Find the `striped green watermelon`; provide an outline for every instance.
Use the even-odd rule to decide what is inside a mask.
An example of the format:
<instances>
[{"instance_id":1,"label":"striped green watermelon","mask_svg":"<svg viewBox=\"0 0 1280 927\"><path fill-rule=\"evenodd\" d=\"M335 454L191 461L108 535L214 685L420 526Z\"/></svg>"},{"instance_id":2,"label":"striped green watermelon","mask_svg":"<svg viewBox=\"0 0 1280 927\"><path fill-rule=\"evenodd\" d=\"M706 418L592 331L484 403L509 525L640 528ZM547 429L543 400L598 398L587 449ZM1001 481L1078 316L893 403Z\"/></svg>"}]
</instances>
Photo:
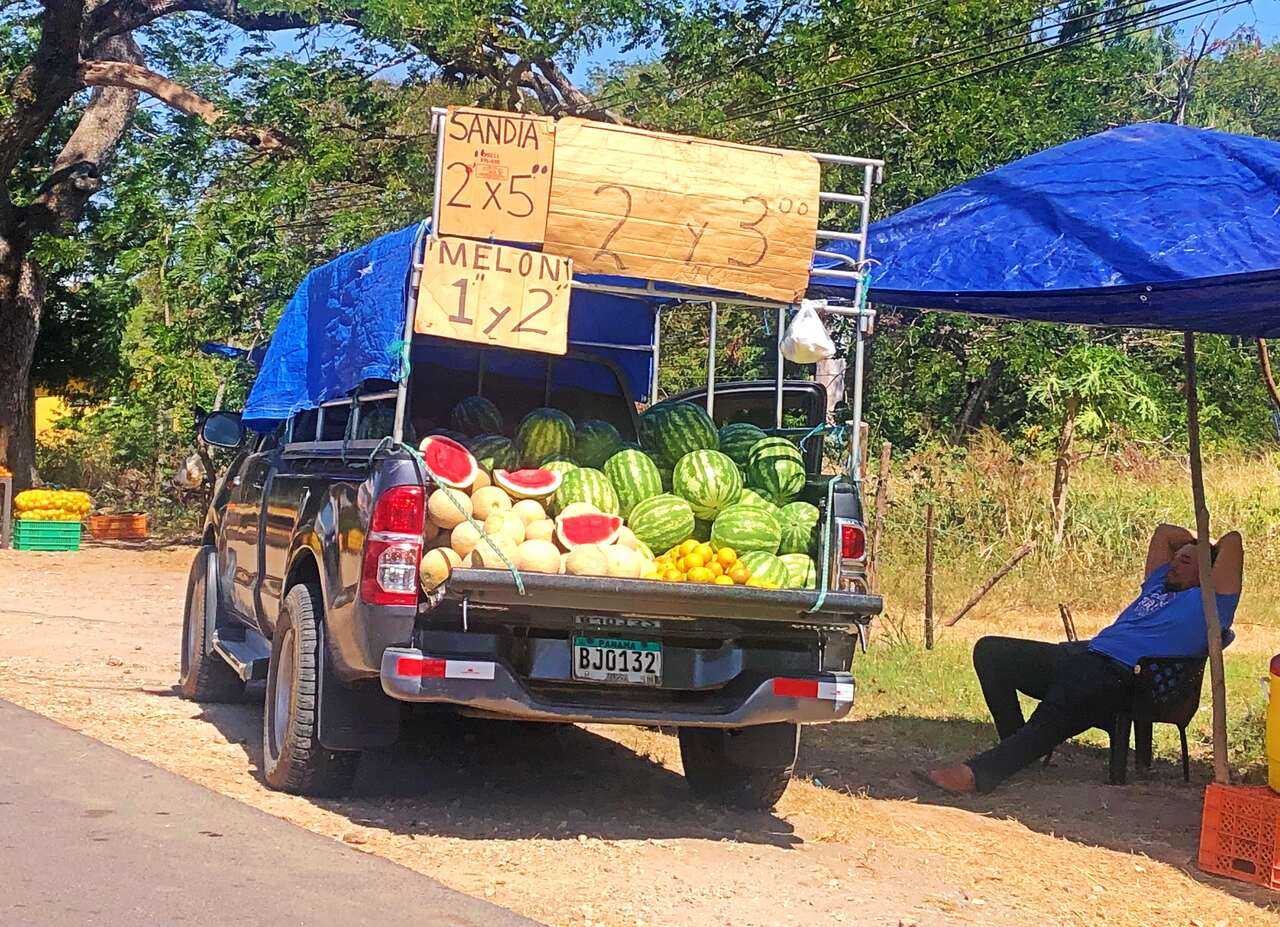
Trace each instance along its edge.
<instances>
[{"instance_id":1,"label":"striped green watermelon","mask_svg":"<svg viewBox=\"0 0 1280 927\"><path fill-rule=\"evenodd\" d=\"M628 448L617 452L604 463L603 470L615 490L619 504L619 512L625 519L638 502L663 493L663 487L658 469L649 456L640 450Z\"/></svg>"},{"instance_id":2,"label":"striped green watermelon","mask_svg":"<svg viewBox=\"0 0 1280 927\"><path fill-rule=\"evenodd\" d=\"M807 502L795 501L782 506L780 510L780 522L782 529L782 538L779 550L783 554L806 554L812 550L817 536L817 530L820 513L817 507Z\"/></svg>"},{"instance_id":3,"label":"striped green watermelon","mask_svg":"<svg viewBox=\"0 0 1280 927\"><path fill-rule=\"evenodd\" d=\"M485 434L471 440L469 449L479 464L485 471L490 473L495 469L511 470L516 464L516 454L514 442L501 434Z\"/></svg>"},{"instance_id":4,"label":"striped green watermelon","mask_svg":"<svg viewBox=\"0 0 1280 927\"><path fill-rule=\"evenodd\" d=\"M752 580L768 583L781 587L786 586L789 580L789 573L783 561L778 557L770 553L762 551L750 551L740 556L739 561L749 570Z\"/></svg>"},{"instance_id":5,"label":"striped green watermelon","mask_svg":"<svg viewBox=\"0 0 1280 927\"><path fill-rule=\"evenodd\" d=\"M721 510L737 501L742 492L742 479L737 467L727 455L715 450L697 450L684 455L677 463L673 471L672 484L673 492L689 501L696 517L708 521L714 520Z\"/></svg>"},{"instance_id":6,"label":"striped green watermelon","mask_svg":"<svg viewBox=\"0 0 1280 927\"><path fill-rule=\"evenodd\" d=\"M751 488L744 486L742 491L736 504L747 505L754 505L763 507L774 513L776 518L778 507Z\"/></svg>"},{"instance_id":7,"label":"striped green watermelon","mask_svg":"<svg viewBox=\"0 0 1280 927\"><path fill-rule=\"evenodd\" d=\"M526 467L538 467L551 456L569 456L573 454L576 438L574 421L568 415L558 410L544 407L533 410L523 418L518 427L515 440L520 465Z\"/></svg>"},{"instance_id":8,"label":"striped green watermelon","mask_svg":"<svg viewBox=\"0 0 1280 927\"><path fill-rule=\"evenodd\" d=\"M815 563L808 555L801 553L786 553L778 557L785 567L788 575L788 581L784 584L787 588L808 589L817 588L817 571Z\"/></svg>"},{"instance_id":9,"label":"striped green watermelon","mask_svg":"<svg viewBox=\"0 0 1280 927\"><path fill-rule=\"evenodd\" d=\"M451 428L469 436L475 436L502 433L504 425L501 414L493 402L481 396L472 396L463 399L454 406L451 412Z\"/></svg>"},{"instance_id":10,"label":"striped green watermelon","mask_svg":"<svg viewBox=\"0 0 1280 927\"><path fill-rule=\"evenodd\" d=\"M640 443L653 457L660 467L672 467L688 452L703 449L718 450L719 440L715 425L702 406L683 401L673 402L667 401L653 406L641 416L639 433Z\"/></svg>"},{"instance_id":11,"label":"striped green watermelon","mask_svg":"<svg viewBox=\"0 0 1280 927\"><path fill-rule=\"evenodd\" d=\"M747 484L780 506L784 505L803 489L806 475L801 452L793 443L784 438L770 437L758 442L751 449L746 470Z\"/></svg>"},{"instance_id":12,"label":"striped green watermelon","mask_svg":"<svg viewBox=\"0 0 1280 927\"><path fill-rule=\"evenodd\" d=\"M590 504L603 513L616 515L619 511L619 501L612 485L603 472L593 468L580 467L564 473L561 483L554 497L554 506L557 512L574 502L584 502Z\"/></svg>"},{"instance_id":13,"label":"striped green watermelon","mask_svg":"<svg viewBox=\"0 0 1280 927\"><path fill-rule=\"evenodd\" d=\"M691 537L701 542L708 542L710 541L713 522L701 519L695 516L694 528L692 532Z\"/></svg>"},{"instance_id":14,"label":"striped green watermelon","mask_svg":"<svg viewBox=\"0 0 1280 927\"><path fill-rule=\"evenodd\" d=\"M578 422L576 428L574 457L582 466L598 469L602 468L608 459L621 448L622 440L621 435L611 423L602 420L592 419Z\"/></svg>"},{"instance_id":15,"label":"striped green watermelon","mask_svg":"<svg viewBox=\"0 0 1280 927\"><path fill-rule=\"evenodd\" d=\"M777 519L770 511L758 506L736 504L726 508L718 515L713 524L711 543L716 548L727 546L740 553L748 551L763 551L770 554L776 553L781 539L781 528Z\"/></svg>"},{"instance_id":16,"label":"striped green watermelon","mask_svg":"<svg viewBox=\"0 0 1280 927\"><path fill-rule=\"evenodd\" d=\"M741 468L745 468L750 450L759 441L767 437L766 433L754 424L743 422L737 422L724 425L719 430L720 450L727 455Z\"/></svg>"},{"instance_id":17,"label":"striped green watermelon","mask_svg":"<svg viewBox=\"0 0 1280 927\"><path fill-rule=\"evenodd\" d=\"M693 532L695 522L693 512L687 501L677 496L669 494L660 494L640 501L633 508L626 522L640 541L656 551L665 551L690 537Z\"/></svg>"},{"instance_id":18,"label":"striped green watermelon","mask_svg":"<svg viewBox=\"0 0 1280 927\"><path fill-rule=\"evenodd\" d=\"M562 476L571 471L579 468L577 463L566 458L553 455L551 457L540 463L540 469L549 470Z\"/></svg>"}]
</instances>

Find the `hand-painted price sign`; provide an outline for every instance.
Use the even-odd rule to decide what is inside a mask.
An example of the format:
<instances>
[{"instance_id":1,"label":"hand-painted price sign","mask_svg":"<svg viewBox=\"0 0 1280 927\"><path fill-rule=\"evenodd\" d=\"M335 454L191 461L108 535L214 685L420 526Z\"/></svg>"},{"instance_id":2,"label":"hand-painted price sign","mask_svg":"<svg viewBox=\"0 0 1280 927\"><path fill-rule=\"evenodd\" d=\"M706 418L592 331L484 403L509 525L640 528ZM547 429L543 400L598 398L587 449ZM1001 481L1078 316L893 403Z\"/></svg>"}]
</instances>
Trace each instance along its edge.
<instances>
[{"instance_id":1,"label":"hand-painted price sign","mask_svg":"<svg viewBox=\"0 0 1280 927\"><path fill-rule=\"evenodd\" d=\"M428 238L415 312L414 332L499 347L563 355L567 350L567 327L572 270L569 258L464 239Z\"/></svg>"},{"instance_id":2,"label":"hand-painted price sign","mask_svg":"<svg viewBox=\"0 0 1280 927\"><path fill-rule=\"evenodd\" d=\"M556 123L556 150L545 249L573 257L576 271L640 277L719 289L789 302L798 300L807 285L817 229L820 168L816 159L805 153L750 147L566 118Z\"/></svg>"},{"instance_id":3,"label":"hand-painted price sign","mask_svg":"<svg viewBox=\"0 0 1280 927\"><path fill-rule=\"evenodd\" d=\"M552 118L451 106L446 114L438 191L436 235L541 243L545 232L554 153L555 124Z\"/></svg>"}]
</instances>

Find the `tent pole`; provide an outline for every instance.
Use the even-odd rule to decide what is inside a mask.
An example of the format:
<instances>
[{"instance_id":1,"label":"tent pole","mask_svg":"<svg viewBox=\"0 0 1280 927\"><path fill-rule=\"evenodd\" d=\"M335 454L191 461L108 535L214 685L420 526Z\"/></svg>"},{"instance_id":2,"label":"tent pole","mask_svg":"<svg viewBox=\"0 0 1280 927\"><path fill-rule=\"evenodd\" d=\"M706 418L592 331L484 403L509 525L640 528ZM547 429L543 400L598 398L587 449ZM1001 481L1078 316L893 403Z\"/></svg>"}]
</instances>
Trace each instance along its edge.
<instances>
[{"instance_id":1,"label":"tent pole","mask_svg":"<svg viewBox=\"0 0 1280 927\"><path fill-rule=\"evenodd\" d=\"M1226 699L1222 645L1222 629L1217 609L1211 562L1209 514L1205 500L1198 418L1197 374L1194 332L1184 332L1184 360L1187 390L1187 418L1192 491L1196 525L1201 594L1206 626L1211 681L1214 770L1215 783L1229 783L1229 769L1227 749Z\"/></svg>"}]
</instances>

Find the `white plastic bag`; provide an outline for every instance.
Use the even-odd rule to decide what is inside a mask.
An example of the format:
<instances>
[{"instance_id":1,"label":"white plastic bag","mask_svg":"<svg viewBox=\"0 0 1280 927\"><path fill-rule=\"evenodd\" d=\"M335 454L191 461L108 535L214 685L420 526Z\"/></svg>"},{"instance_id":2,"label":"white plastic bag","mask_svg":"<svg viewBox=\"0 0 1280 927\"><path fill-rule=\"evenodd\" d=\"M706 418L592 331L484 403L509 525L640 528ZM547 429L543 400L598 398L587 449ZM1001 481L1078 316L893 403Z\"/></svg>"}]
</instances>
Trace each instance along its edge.
<instances>
[{"instance_id":1,"label":"white plastic bag","mask_svg":"<svg viewBox=\"0 0 1280 927\"><path fill-rule=\"evenodd\" d=\"M818 313L818 309L826 306L826 301L802 300L800 309L790 323L781 342L781 352L787 360L800 364L813 364L832 357L836 354L836 349Z\"/></svg>"}]
</instances>

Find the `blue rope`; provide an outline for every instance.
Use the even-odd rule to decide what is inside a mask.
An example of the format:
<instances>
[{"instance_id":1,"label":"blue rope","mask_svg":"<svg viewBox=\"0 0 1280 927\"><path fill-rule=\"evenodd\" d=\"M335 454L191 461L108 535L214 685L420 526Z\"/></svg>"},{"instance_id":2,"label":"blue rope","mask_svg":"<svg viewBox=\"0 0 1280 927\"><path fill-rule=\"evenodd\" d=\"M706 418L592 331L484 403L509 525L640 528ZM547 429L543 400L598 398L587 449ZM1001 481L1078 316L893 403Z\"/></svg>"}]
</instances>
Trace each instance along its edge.
<instances>
[{"instance_id":1,"label":"blue rope","mask_svg":"<svg viewBox=\"0 0 1280 927\"><path fill-rule=\"evenodd\" d=\"M833 507L834 489L836 481L835 476L828 482L827 493L825 527L824 526L819 581L818 586L819 594L813 606L806 613L816 613L823 607L828 589L829 578L830 546L834 518Z\"/></svg>"},{"instance_id":2,"label":"blue rope","mask_svg":"<svg viewBox=\"0 0 1280 927\"><path fill-rule=\"evenodd\" d=\"M410 357L411 341L402 338L398 338L389 343L387 349L387 355L391 358L399 360L399 370L395 380L400 383L407 382L409 376L411 363Z\"/></svg>"}]
</instances>

